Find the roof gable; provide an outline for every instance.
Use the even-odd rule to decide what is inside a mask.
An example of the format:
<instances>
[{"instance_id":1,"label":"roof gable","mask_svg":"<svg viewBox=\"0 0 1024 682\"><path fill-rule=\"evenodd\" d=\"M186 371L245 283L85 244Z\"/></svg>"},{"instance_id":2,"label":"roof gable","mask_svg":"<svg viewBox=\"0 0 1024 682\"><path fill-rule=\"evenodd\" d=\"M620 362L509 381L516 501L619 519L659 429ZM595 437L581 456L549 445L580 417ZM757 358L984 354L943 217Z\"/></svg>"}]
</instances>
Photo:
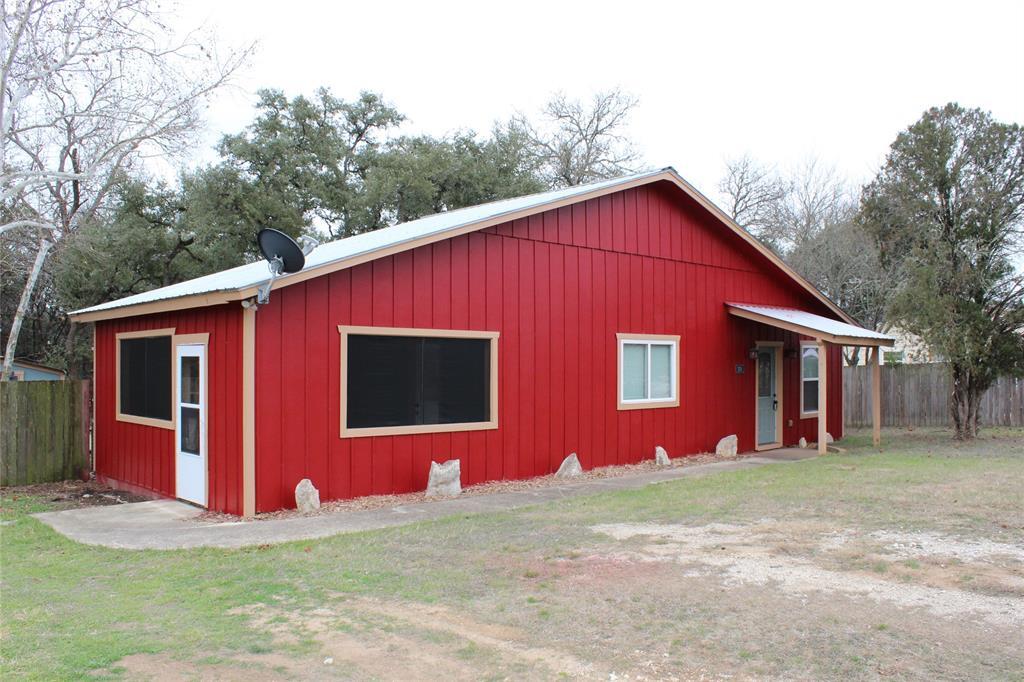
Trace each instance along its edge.
<instances>
[{"instance_id":1,"label":"roof gable","mask_svg":"<svg viewBox=\"0 0 1024 682\"><path fill-rule=\"evenodd\" d=\"M320 245L307 256L305 268L300 272L280 277L275 281L275 289L416 247L633 187L667 180L696 202L844 321L855 323L848 315L737 224L670 167L594 183L492 202L436 214L393 226ZM270 275L266 262L258 261L194 279L72 312L70 318L80 322L145 314L166 310L212 305L251 298Z\"/></svg>"}]
</instances>

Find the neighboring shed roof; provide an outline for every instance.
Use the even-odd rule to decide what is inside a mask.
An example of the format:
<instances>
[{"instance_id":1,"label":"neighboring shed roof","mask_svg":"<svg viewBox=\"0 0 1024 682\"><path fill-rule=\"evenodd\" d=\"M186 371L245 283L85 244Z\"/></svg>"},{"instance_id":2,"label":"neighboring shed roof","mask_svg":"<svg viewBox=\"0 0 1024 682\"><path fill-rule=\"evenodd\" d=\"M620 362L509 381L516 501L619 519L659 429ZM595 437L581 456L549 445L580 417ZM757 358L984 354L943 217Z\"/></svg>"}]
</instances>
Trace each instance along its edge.
<instances>
[{"instance_id":1,"label":"neighboring shed roof","mask_svg":"<svg viewBox=\"0 0 1024 682\"><path fill-rule=\"evenodd\" d=\"M274 285L278 288L401 251L555 208L630 188L659 181L670 181L694 199L840 317L851 322L855 321L737 224L669 167L594 183L493 202L445 212L320 245L307 256L305 268L300 272L278 278ZM270 277L266 262L260 261L72 312L71 317L81 322L155 312L164 309L195 307L245 299L255 295L256 289Z\"/></svg>"},{"instance_id":2,"label":"neighboring shed roof","mask_svg":"<svg viewBox=\"0 0 1024 682\"><path fill-rule=\"evenodd\" d=\"M49 373L60 376L62 378L66 376L66 372L61 369L41 364L22 358L18 358L16 357L12 364L14 366L18 366L26 368L30 368L42 372ZM0 355L0 366L4 362L4 357Z\"/></svg>"},{"instance_id":3,"label":"neighboring shed roof","mask_svg":"<svg viewBox=\"0 0 1024 682\"><path fill-rule=\"evenodd\" d=\"M892 346L895 341L894 337L797 309L769 306L734 303L727 303L730 313L745 318L797 332L808 336L824 338L829 341L846 345L885 346Z\"/></svg>"}]
</instances>

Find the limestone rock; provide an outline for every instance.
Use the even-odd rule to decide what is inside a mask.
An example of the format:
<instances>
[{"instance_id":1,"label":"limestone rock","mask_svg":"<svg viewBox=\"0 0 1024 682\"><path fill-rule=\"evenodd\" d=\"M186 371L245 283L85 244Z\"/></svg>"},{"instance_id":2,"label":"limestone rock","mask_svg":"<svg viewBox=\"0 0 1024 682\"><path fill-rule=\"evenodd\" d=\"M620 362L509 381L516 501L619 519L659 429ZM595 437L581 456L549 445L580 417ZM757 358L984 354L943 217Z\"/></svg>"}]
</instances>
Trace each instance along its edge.
<instances>
[{"instance_id":1,"label":"limestone rock","mask_svg":"<svg viewBox=\"0 0 1024 682\"><path fill-rule=\"evenodd\" d=\"M808 447L808 443L805 437L801 437L798 442L798 447L802 449L804 449Z\"/></svg>"},{"instance_id":2,"label":"limestone rock","mask_svg":"<svg viewBox=\"0 0 1024 682\"><path fill-rule=\"evenodd\" d=\"M431 465L426 493L426 497L453 497L461 494L461 469L459 460L454 459L441 464L432 461Z\"/></svg>"},{"instance_id":3,"label":"limestone rock","mask_svg":"<svg viewBox=\"0 0 1024 682\"><path fill-rule=\"evenodd\" d=\"M320 500L319 491L315 488L310 479L306 478L301 480L297 485L295 491L295 495L296 507L300 513L310 513L320 508Z\"/></svg>"},{"instance_id":4,"label":"limestone rock","mask_svg":"<svg viewBox=\"0 0 1024 682\"><path fill-rule=\"evenodd\" d=\"M555 478L571 478L579 476L583 473L582 468L576 453L572 453L565 458L555 474Z\"/></svg>"},{"instance_id":5,"label":"limestone rock","mask_svg":"<svg viewBox=\"0 0 1024 682\"><path fill-rule=\"evenodd\" d=\"M725 437L720 440L716 446L716 455L724 457L734 457L737 455L738 445L738 437L734 434Z\"/></svg>"},{"instance_id":6,"label":"limestone rock","mask_svg":"<svg viewBox=\"0 0 1024 682\"><path fill-rule=\"evenodd\" d=\"M655 451L655 461L656 465L661 466L671 466L671 462L668 455L666 450L661 446L656 446Z\"/></svg>"}]
</instances>

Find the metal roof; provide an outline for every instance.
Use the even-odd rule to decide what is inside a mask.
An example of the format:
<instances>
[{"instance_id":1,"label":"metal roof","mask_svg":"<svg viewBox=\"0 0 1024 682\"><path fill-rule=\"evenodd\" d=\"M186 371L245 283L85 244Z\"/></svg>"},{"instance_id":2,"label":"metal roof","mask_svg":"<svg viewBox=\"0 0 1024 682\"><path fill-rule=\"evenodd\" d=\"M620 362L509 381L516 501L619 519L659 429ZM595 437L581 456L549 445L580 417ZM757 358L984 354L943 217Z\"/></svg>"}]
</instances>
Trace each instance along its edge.
<instances>
[{"instance_id":1,"label":"metal roof","mask_svg":"<svg viewBox=\"0 0 1024 682\"><path fill-rule=\"evenodd\" d=\"M617 185L664 173L666 168L589 184L497 201L431 215L411 221L319 245L306 258L305 270L313 269L493 218L599 190L605 187ZM268 264L263 260L75 311L70 315L76 315L200 294L240 290L263 284L270 276ZM285 276L278 279L275 286L285 285L289 279Z\"/></svg>"},{"instance_id":2,"label":"metal roof","mask_svg":"<svg viewBox=\"0 0 1024 682\"><path fill-rule=\"evenodd\" d=\"M305 268L299 272L279 277L274 286L279 288L400 251L548 210L661 180L673 184L696 202L839 317L851 323L857 322L787 264L748 233L712 202L682 178L674 168L667 167L598 182L488 203L445 212L320 245L307 255ZM71 312L70 317L85 322L172 309L182 309L242 300L254 295L257 287L265 283L270 277L268 263L260 261Z\"/></svg>"},{"instance_id":3,"label":"metal roof","mask_svg":"<svg viewBox=\"0 0 1024 682\"><path fill-rule=\"evenodd\" d=\"M810 336L821 337L833 342L849 345L892 345L895 341L894 337L864 328L797 309L772 306L734 303L726 303L731 313L767 324L780 323L775 325Z\"/></svg>"}]
</instances>

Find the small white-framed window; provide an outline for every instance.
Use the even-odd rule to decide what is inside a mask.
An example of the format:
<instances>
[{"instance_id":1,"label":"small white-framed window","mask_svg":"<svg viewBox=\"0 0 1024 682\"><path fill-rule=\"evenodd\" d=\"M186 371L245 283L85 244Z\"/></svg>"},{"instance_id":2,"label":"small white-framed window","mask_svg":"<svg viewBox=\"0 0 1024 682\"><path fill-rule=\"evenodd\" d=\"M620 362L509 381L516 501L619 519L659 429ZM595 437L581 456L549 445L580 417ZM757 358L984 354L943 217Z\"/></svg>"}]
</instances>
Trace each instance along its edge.
<instances>
[{"instance_id":1,"label":"small white-framed window","mask_svg":"<svg viewBox=\"0 0 1024 682\"><path fill-rule=\"evenodd\" d=\"M819 350L816 342L802 342L800 358L801 394L801 418L807 418L816 417L818 413L819 383Z\"/></svg>"},{"instance_id":2,"label":"small white-framed window","mask_svg":"<svg viewBox=\"0 0 1024 682\"><path fill-rule=\"evenodd\" d=\"M680 336L618 334L618 406L619 410L671 407L679 406L678 384L679 366L678 353Z\"/></svg>"},{"instance_id":3,"label":"small white-framed window","mask_svg":"<svg viewBox=\"0 0 1024 682\"><path fill-rule=\"evenodd\" d=\"M890 365L901 364L905 362L905 354L903 350L897 351L885 351L882 355L884 362L883 364Z\"/></svg>"}]
</instances>

